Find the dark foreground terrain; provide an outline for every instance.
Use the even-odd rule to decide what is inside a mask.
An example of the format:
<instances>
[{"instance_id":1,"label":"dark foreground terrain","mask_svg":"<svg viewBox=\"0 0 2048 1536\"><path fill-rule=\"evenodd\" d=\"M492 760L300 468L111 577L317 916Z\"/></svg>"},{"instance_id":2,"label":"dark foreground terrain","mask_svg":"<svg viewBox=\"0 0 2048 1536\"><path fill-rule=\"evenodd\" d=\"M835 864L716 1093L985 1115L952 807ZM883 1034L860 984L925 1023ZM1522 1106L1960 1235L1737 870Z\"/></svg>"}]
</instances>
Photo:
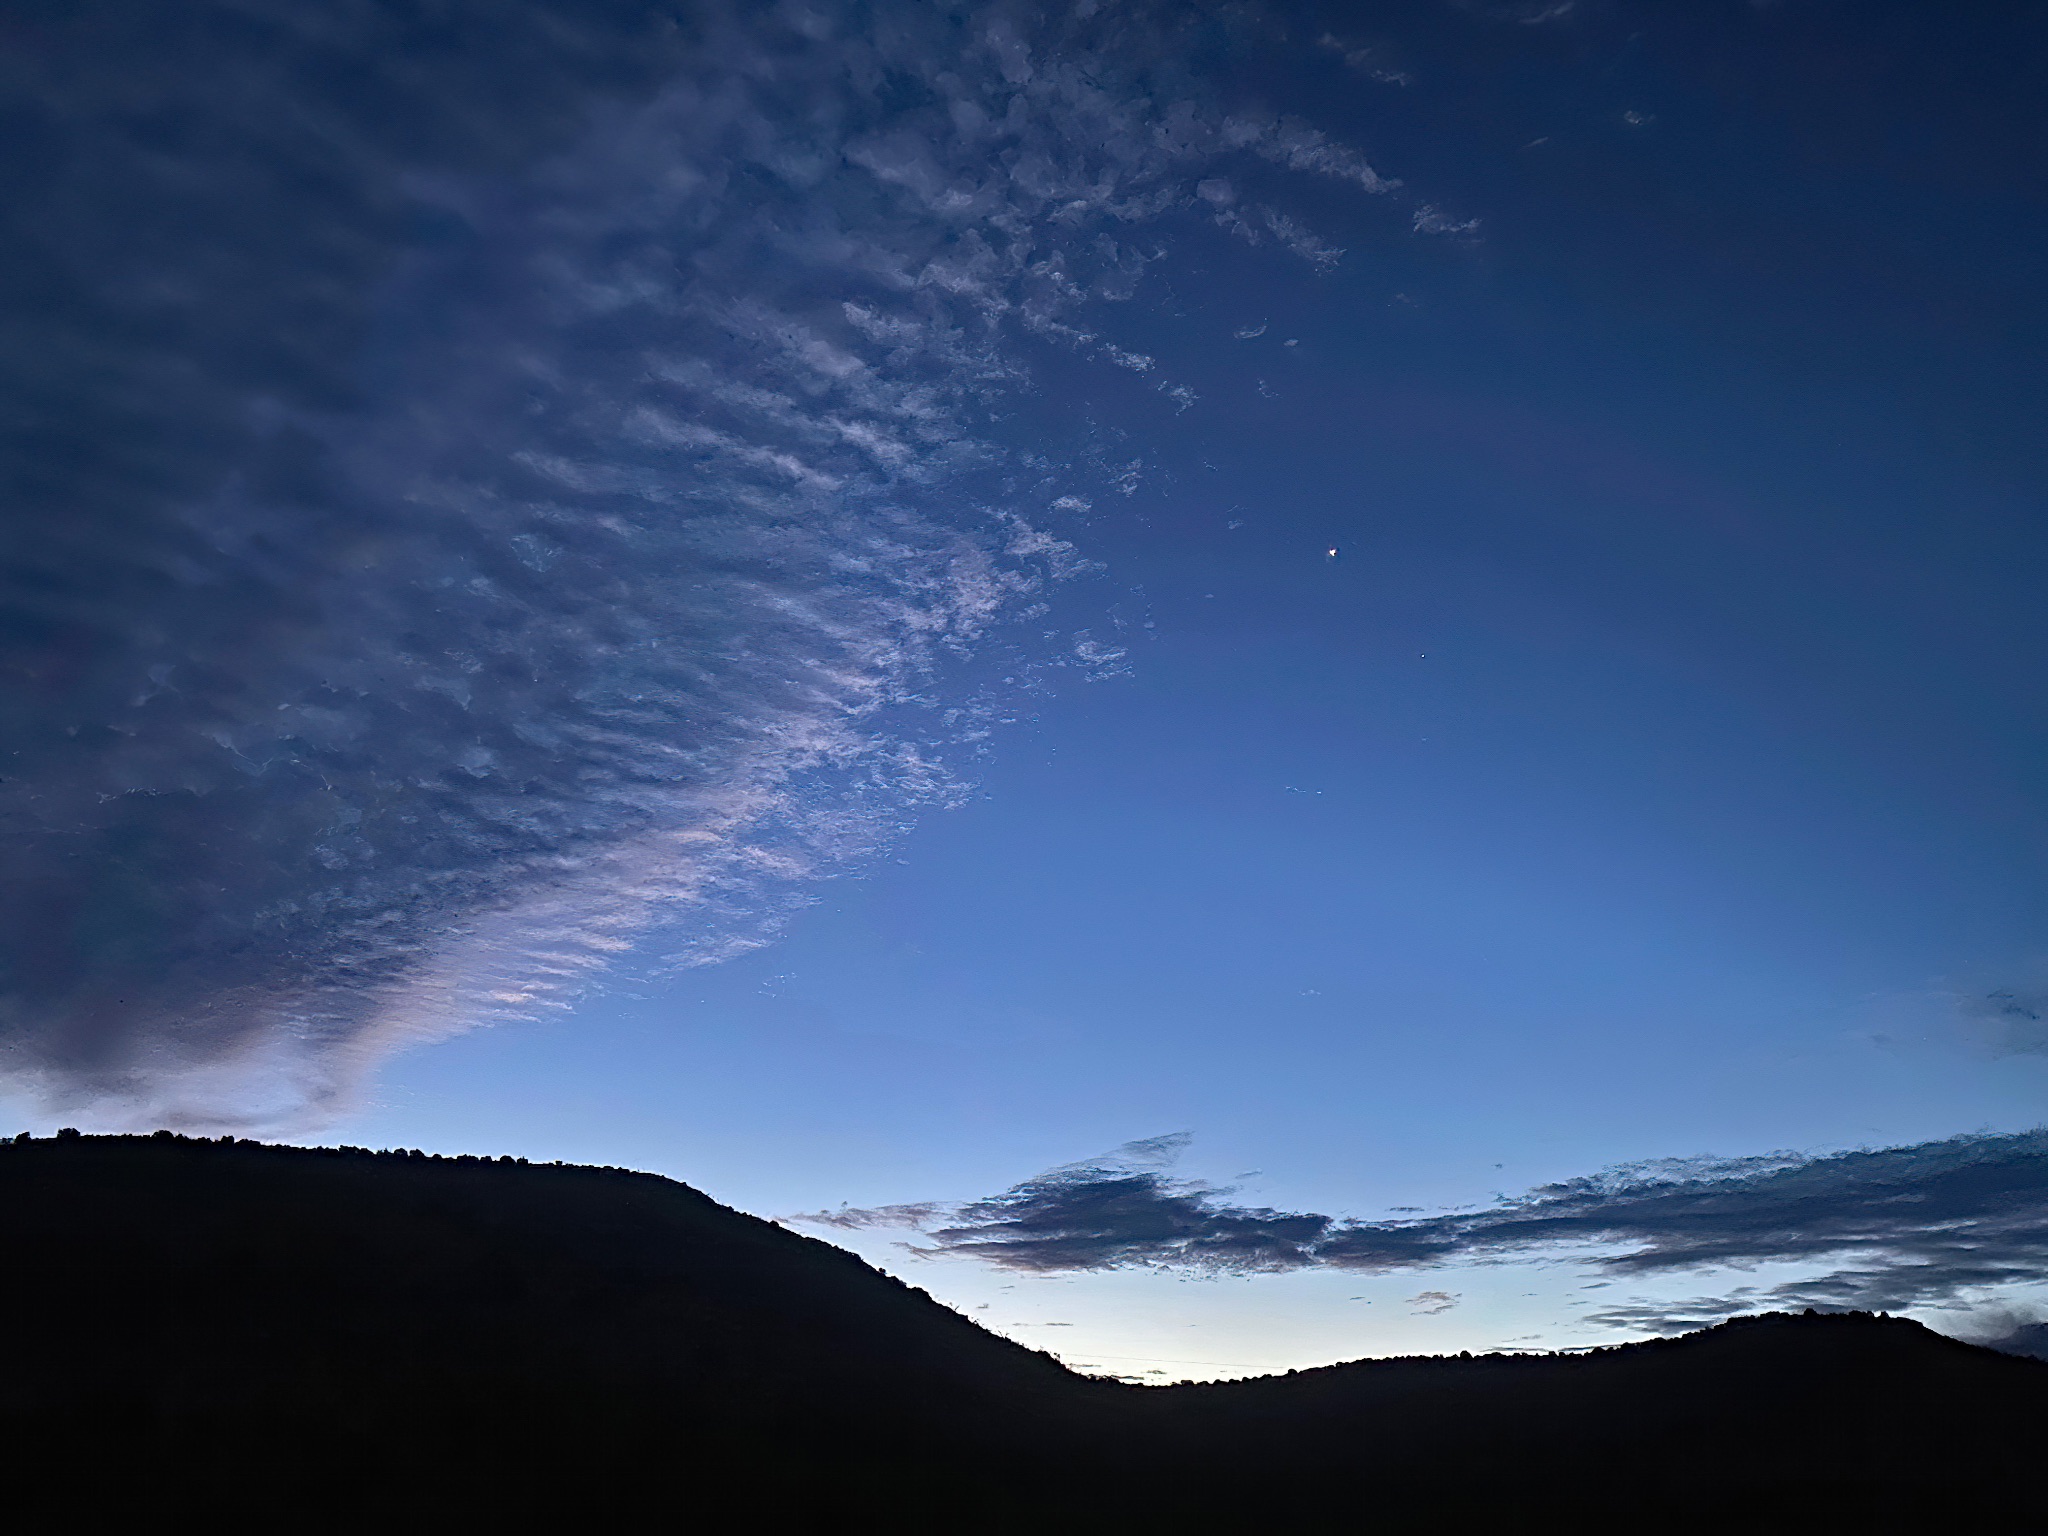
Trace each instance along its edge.
<instances>
[{"instance_id":1,"label":"dark foreground terrain","mask_svg":"<svg viewBox=\"0 0 2048 1536\"><path fill-rule=\"evenodd\" d=\"M8 1329L0 1386L0 1472L9 1509L70 1528L348 1530L439 1528L867 1530L2034 1530L2048 1513L2048 1365L1953 1342L1908 1321L1857 1315L1750 1318L1686 1337L1579 1355L1368 1361L1240 1383L1150 1389L1088 1379L994 1335L836 1248L737 1213L674 1181L629 1171L183 1139L162 1135L0 1142L1 1283Z\"/></svg>"}]
</instances>

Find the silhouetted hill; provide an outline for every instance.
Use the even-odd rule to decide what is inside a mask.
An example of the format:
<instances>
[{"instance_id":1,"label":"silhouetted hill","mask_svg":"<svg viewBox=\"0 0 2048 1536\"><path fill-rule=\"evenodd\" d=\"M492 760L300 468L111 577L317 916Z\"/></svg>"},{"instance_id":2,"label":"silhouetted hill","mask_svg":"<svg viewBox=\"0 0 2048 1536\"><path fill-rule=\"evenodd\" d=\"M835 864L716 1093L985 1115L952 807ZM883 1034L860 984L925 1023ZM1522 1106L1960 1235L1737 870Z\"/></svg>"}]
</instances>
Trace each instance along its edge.
<instances>
[{"instance_id":1,"label":"silhouetted hill","mask_svg":"<svg viewBox=\"0 0 2048 1536\"><path fill-rule=\"evenodd\" d=\"M1176 1388L1170 1408L1181 1427L1173 1438L1193 1453L1239 1457L1296 1494L1295 1509L1322 1521L1340 1516L1352 1495L1333 1486L1333 1474L1348 1468L1380 1487L1441 1489L1454 1502L1486 1508L1578 1507L1658 1531L1693 1521L1729 1530L1831 1529L1855 1515L1860 1528L1948 1530L1965 1514L2048 1513L2038 1448L2048 1427L2048 1367L1951 1340L1905 1318L1810 1314L1743 1317L1697 1333L1577 1354L1373 1360L1247 1381Z\"/></svg>"},{"instance_id":2,"label":"silhouetted hill","mask_svg":"<svg viewBox=\"0 0 2048 1536\"><path fill-rule=\"evenodd\" d=\"M2048 1361L2048 1323L2035 1322L2017 1326L2001 1336L1983 1341L1987 1346L2009 1354L2020 1355Z\"/></svg>"},{"instance_id":3,"label":"silhouetted hill","mask_svg":"<svg viewBox=\"0 0 2048 1536\"><path fill-rule=\"evenodd\" d=\"M992 1334L839 1249L723 1207L677 1182L621 1170L190 1140L162 1135L0 1142L0 1214L9 1245L0 1276L10 1325L0 1386L0 1432L10 1501L89 1524L93 1510L187 1528L381 1529L432 1522L608 1526L628 1518L709 1530L1206 1530L1247 1523L1319 1531L1487 1526L1563 1513L1615 1528L1920 1529L2042 1509L2038 1449L2048 1425L2048 1366L1953 1342L1909 1322L1858 1315L1750 1319L1686 1337L1579 1355L1385 1360L1205 1387L1139 1388L1092 1380Z\"/></svg>"},{"instance_id":4,"label":"silhouetted hill","mask_svg":"<svg viewBox=\"0 0 2048 1536\"><path fill-rule=\"evenodd\" d=\"M781 1498L874 1470L915 1479L945 1475L969 1449L1038 1421L1049 1397L1063 1416L1083 1383L1050 1358L1000 1338L841 1250L721 1206L677 1182L622 1170L157 1137L64 1137L0 1145L0 1212L10 1251L0 1281L13 1328L0 1385L9 1443L36 1464L91 1463L86 1486L103 1483L108 1466L196 1487L257 1477L364 1495L377 1484L476 1479L494 1486L739 1474L774 1482Z\"/></svg>"}]
</instances>

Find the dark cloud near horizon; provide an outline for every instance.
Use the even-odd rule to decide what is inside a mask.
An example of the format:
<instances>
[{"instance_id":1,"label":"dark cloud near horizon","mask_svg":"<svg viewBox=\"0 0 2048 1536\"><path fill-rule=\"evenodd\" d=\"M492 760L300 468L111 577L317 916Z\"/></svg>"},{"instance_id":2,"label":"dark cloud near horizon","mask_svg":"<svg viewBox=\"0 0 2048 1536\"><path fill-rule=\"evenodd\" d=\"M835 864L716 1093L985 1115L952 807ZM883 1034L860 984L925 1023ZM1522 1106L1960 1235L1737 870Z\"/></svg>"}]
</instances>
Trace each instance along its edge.
<instances>
[{"instance_id":1,"label":"dark cloud near horizon","mask_svg":"<svg viewBox=\"0 0 2048 1536\"><path fill-rule=\"evenodd\" d=\"M793 1219L847 1229L904 1225L924 1231L938 1252L976 1258L1010 1269L1042 1273L1152 1266L1215 1273L1251 1273L1302 1267L1333 1225L1328 1217L1230 1205L1224 1198L1230 1190L1170 1177L1164 1170L1192 1139L1185 1132L1127 1144L1106 1157L1056 1168L994 1196L957 1207L928 1203L818 1213Z\"/></svg>"},{"instance_id":2,"label":"dark cloud near horizon","mask_svg":"<svg viewBox=\"0 0 2048 1536\"><path fill-rule=\"evenodd\" d=\"M1089 329L1091 307L1130 296L1160 248L1144 229L1193 218L1327 265L1335 252L1256 194L1261 178L1304 172L1377 193L1389 187L1358 154L1285 117L1223 110L1189 77L1175 8L1055 15L1025 4L788 5L131 3L16 6L0 76L9 104L4 585L0 1063L12 1085L150 1120L242 1123L326 1109L385 1050L559 1002L650 931L682 963L754 944L793 891L952 792L943 749L980 727L970 698L947 727L909 720L940 672L1081 562L1055 527L1087 489L1052 460L1000 444L991 416L1046 345L1126 368L1175 394L1161 368ZM1079 635L1043 665L1113 666L1116 652Z\"/></svg>"},{"instance_id":3,"label":"dark cloud near horizon","mask_svg":"<svg viewBox=\"0 0 2048 1536\"><path fill-rule=\"evenodd\" d=\"M822 1213L803 1219L843 1228L906 1225L925 1234L924 1254L969 1257L1014 1270L1041 1273L1144 1267L1212 1274L1246 1274L1322 1267L1374 1273L1516 1258L1582 1263L1616 1280L1790 1262L1815 1265L1825 1273L1771 1288L1743 1287L1688 1303L1630 1303L1590 1314L1595 1322L1664 1329L1694 1326L1741 1312L1789 1306L1893 1311L2035 1281L2048 1274L2048 1128L2006 1135L1975 1134L1918 1145L1810 1156L1790 1153L1740 1159L1696 1158L1630 1164L1528 1191L1486 1207L1373 1222L1234 1204L1231 1189L1173 1178L1164 1165L1185 1138L1136 1143L1108 1157L1051 1171L994 1196L957 1206L920 1205Z\"/></svg>"}]
</instances>

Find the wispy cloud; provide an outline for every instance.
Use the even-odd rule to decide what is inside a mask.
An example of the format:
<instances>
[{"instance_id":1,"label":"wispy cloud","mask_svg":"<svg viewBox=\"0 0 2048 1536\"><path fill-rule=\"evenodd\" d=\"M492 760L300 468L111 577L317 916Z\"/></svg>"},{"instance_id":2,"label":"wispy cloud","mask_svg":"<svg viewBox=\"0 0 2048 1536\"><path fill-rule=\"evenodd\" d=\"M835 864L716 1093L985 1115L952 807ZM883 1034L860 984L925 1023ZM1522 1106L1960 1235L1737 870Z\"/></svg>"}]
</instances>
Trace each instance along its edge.
<instances>
[{"instance_id":1,"label":"wispy cloud","mask_svg":"<svg viewBox=\"0 0 2048 1536\"><path fill-rule=\"evenodd\" d=\"M1967 1032L1992 1051L2001 1054L2048 1055L2048 991L2037 984L2003 987L1981 994L1955 994L1955 1006Z\"/></svg>"},{"instance_id":2,"label":"wispy cloud","mask_svg":"<svg viewBox=\"0 0 2048 1536\"><path fill-rule=\"evenodd\" d=\"M4 363L18 410L6 657L11 687L0 808L10 876L0 894L0 1056L11 1082L132 1119L242 1123L325 1112L389 1049L561 1003L649 934L673 963L702 963L758 942L810 882L955 793L944 755L980 729L969 699L919 714L950 664L1084 560L1052 528L1087 474L998 447L990 419L1045 341L1138 370L1184 408L1194 396L1088 316L1134 292L1165 248L1140 231L1215 210L1196 187L1309 174L1375 194L1391 187L1362 154L1292 117L1224 113L1183 72L1179 8L886 4L854 10L702 4L681 8L458 4L419 36L407 8L222 4L132 9L133 29L45 27L36 114L52 179L14 209L41 274ZM1335 250L1263 202L1244 227L1327 266ZM1099 672L1119 657L1080 637L1042 660Z\"/></svg>"},{"instance_id":3,"label":"wispy cloud","mask_svg":"<svg viewBox=\"0 0 2048 1536\"><path fill-rule=\"evenodd\" d=\"M1391 66L1386 59L1386 49L1382 46L1346 41L1326 32L1317 39L1318 48L1338 55L1349 69L1381 83L1402 86L1410 85L1412 77L1406 72Z\"/></svg>"},{"instance_id":4,"label":"wispy cloud","mask_svg":"<svg viewBox=\"0 0 2048 1536\"><path fill-rule=\"evenodd\" d=\"M1424 204L1416 210L1412 217L1412 228L1416 233L1443 236L1476 236L1481 224L1477 218L1457 219L1431 204Z\"/></svg>"},{"instance_id":5,"label":"wispy cloud","mask_svg":"<svg viewBox=\"0 0 2048 1536\"><path fill-rule=\"evenodd\" d=\"M1172 1177L1166 1164L1186 1141L1177 1136L1132 1144L1105 1158L1051 1170L997 1195L957 1206L905 1206L833 1213L837 1226L906 1225L925 1235L920 1252L973 1258L1016 1270L1043 1272L1149 1267L1197 1273L1259 1273L1319 1267L1386 1273L1511 1258L1585 1264L1612 1281L1779 1263L1809 1264L1815 1275L1769 1288L1741 1287L1686 1303L1620 1303L1594 1315L1594 1320L1633 1326L1682 1326L1757 1309L1790 1305L1889 1310L1931 1304L2038 1279L2048 1272L2048 1129L1829 1154L1666 1160L1620 1166L1471 1209L1372 1221L1235 1204L1230 1189Z\"/></svg>"}]
</instances>

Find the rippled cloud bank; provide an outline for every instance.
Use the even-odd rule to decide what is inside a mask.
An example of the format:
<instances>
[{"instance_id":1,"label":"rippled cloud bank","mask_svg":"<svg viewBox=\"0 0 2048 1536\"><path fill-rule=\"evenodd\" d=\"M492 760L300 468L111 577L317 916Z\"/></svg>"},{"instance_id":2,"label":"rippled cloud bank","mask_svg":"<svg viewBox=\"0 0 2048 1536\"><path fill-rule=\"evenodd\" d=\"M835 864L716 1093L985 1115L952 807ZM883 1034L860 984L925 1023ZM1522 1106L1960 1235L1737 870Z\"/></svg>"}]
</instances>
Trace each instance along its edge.
<instances>
[{"instance_id":1,"label":"rippled cloud bank","mask_svg":"<svg viewBox=\"0 0 2048 1536\"><path fill-rule=\"evenodd\" d=\"M1162 222L1197 219L1327 268L1337 251L1251 189L1290 174L1389 191L1363 156L1286 117L1225 112L1182 69L1176 11L984 4L651 6L141 5L110 1L57 12L25 37L4 82L29 143L10 214L19 251L3 357L13 396L4 645L8 682L0 795L0 1059L11 1083L118 1118L245 1124L319 1118L391 1048L562 1002L636 944L688 964L756 943L794 893L953 792L938 714L905 724L948 665L1085 563L1068 526L1094 490L1052 456L1000 441L990 421L1045 347L1137 373L1182 407L1193 397L1097 322L1162 257ZM1114 648L1069 635L1059 660L1111 667Z\"/></svg>"}]
</instances>

